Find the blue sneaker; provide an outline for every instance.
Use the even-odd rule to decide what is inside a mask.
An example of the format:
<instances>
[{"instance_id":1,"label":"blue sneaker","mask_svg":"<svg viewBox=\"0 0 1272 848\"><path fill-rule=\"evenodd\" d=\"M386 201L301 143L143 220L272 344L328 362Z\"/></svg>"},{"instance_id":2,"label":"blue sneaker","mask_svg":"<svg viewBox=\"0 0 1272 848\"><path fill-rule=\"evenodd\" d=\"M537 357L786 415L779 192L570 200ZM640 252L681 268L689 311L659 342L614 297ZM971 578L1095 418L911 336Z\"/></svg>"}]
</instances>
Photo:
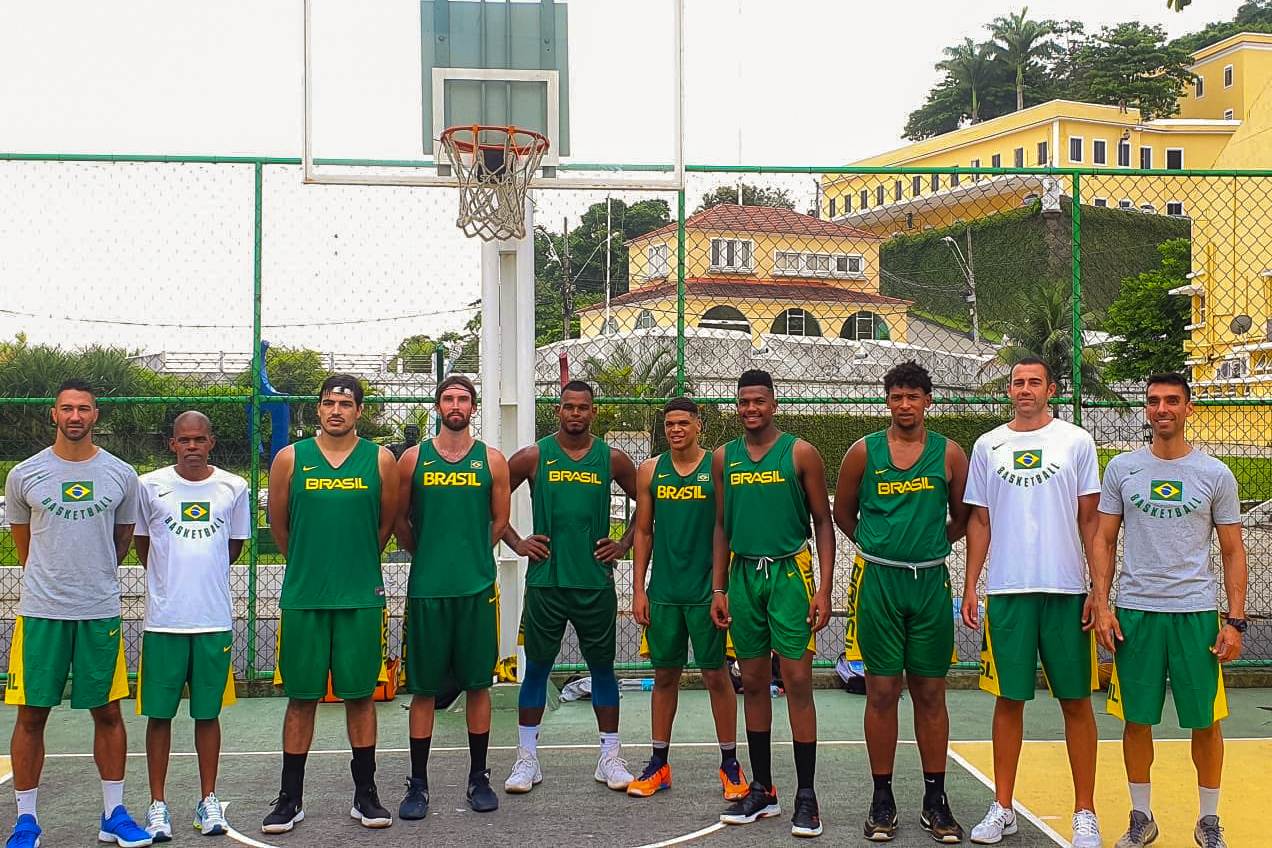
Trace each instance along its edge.
<instances>
[{"instance_id":1,"label":"blue sneaker","mask_svg":"<svg viewBox=\"0 0 1272 848\"><path fill-rule=\"evenodd\" d=\"M13 831L6 843L6 848L39 848L41 831L35 816L29 814L21 814L16 820Z\"/></svg>"},{"instance_id":2,"label":"blue sneaker","mask_svg":"<svg viewBox=\"0 0 1272 848\"><path fill-rule=\"evenodd\" d=\"M152 845L153 839L150 834L133 820L124 806L119 804L112 812L109 818L103 814L98 835L99 842L114 842L121 848L145 848Z\"/></svg>"}]
</instances>

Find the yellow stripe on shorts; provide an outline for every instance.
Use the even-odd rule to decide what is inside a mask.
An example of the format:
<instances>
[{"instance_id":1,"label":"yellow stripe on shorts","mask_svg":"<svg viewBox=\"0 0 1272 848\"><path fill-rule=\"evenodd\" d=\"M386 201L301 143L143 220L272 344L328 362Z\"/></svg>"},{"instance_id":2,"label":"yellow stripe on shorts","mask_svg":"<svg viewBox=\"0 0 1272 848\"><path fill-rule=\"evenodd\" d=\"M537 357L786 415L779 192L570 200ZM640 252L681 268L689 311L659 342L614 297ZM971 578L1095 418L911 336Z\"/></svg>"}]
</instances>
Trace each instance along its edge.
<instances>
[{"instance_id":1,"label":"yellow stripe on shorts","mask_svg":"<svg viewBox=\"0 0 1272 848\"><path fill-rule=\"evenodd\" d=\"M15 623L11 641L11 648L5 692L5 703L11 705L26 705L26 694L23 684L25 677L23 663L23 647L24 643L23 632L24 619L21 615L15 617Z\"/></svg>"}]
</instances>

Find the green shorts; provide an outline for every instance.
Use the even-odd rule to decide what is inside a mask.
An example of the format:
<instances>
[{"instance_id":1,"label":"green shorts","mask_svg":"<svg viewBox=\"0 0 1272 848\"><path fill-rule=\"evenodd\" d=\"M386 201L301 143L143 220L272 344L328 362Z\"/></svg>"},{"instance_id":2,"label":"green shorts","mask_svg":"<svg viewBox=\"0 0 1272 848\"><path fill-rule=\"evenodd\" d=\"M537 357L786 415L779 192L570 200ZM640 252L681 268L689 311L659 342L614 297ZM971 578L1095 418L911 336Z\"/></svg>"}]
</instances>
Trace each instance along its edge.
<instances>
[{"instance_id":1,"label":"green shorts","mask_svg":"<svg viewBox=\"0 0 1272 848\"><path fill-rule=\"evenodd\" d=\"M1118 609L1116 615L1124 637L1114 656L1114 669L1107 701L1108 712L1132 724L1155 725L1161 722L1168 676L1180 726L1189 729L1204 729L1227 717L1228 709L1220 664L1212 652L1220 627L1218 611L1171 613Z\"/></svg>"},{"instance_id":2,"label":"green shorts","mask_svg":"<svg viewBox=\"0 0 1272 848\"><path fill-rule=\"evenodd\" d=\"M452 681L464 692L487 688L492 685L495 664L498 660L499 608L497 588L493 585L483 591L469 596L438 598L408 598L404 615L403 660L405 671L405 689L412 694L435 697Z\"/></svg>"},{"instance_id":3,"label":"green shorts","mask_svg":"<svg viewBox=\"0 0 1272 848\"><path fill-rule=\"evenodd\" d=\"M5 697L6 704L53 708L61 703L69 673L73 670L70 706L76 709L93 709L128 696L129 690L120 617L85 620L65 620L17 616L13 631Z\"/></svg>"},{"instance_id":4,"label":"green shorts","mask_svg":"<svg viewBox=\"0 0 1272 848\"><path fill-rule=\"evenodd\" d=\"M280 611L275 683L282 686L288 697L303 700L318 700L327 694L329 677L333 694L344 701L370 697L378 684L388 680L385 662L387 650L387 610L382 607L344 609L285 609Z\"/></svg>"},{"instance_id":5,"label":"green shorts","mask_svg":"<svg viewBox=\"0 0 1272 848\"><path fill-rule=\"evenodd\" d=\"M678 605L650 602L650 624L642 633L641 655L648 657L653 667L684 668L688 663L688 650L691 641L696 666L701 669L718 669L724 665L726 632L715 625L710 613L710 604Z\"/></svg>"},{"instance_id":6,"label":"green shorts","mask_svg":"<svg viewBox=\"0 0 1272 848\"><path fill-rule=\"evenodd\" d=\"M729 611L732 619L729 634L737 659L749 659L767 656L774 650L781 656L791 660L801 660L807 651L816 649L808 614L814 590L811 553L806 549L793 556L762 565L758 561L733 554L731 558L728 591Z\"/></svg>"},{"instance_id":7,"label":"green shorts","mask_svg":"<svg viewBox=\"0 0 1272 848\"><path fill-rule=\"evenodd\" d=\"M236 702L231 658L233 631L197 633L174 633L146 631L143 635L142 651L139 662L136 713L154 719L172 719L175 715L185 686L189 684L189 714L194 720L206 720L218 718L222 707Z\"/></svg>"},{"instance_id":8,"label":"green shorts","mask_svg":"<svg viewBox=\"0 0 1272 848\"><path fill-rule=\"evenodd\" d=\"M944 678L948 672L952 657L955 662L952 596L946 565L913 569L869 563L858 556L854 558L846 634L846 653L849 660L862 660L868 673L881 676L895 676L903 672L923 677Z\"/></svg>"},{"instance_id":9,"label":"green shorts","mask_svg":"<svg viewBox=\"0 0 1272 848\"><path fill-rule=\"evenodd\" d=\"M526 586L521 623L521 639L528 660L544 664L554 663L559 653L567 622L574 626L582 656L588 665L612 668L615 660L616 644L617 594L613 585L599 589L584 589Z\"/></svg>"},{"instance_id":10,"label":"green shorts","mask_svg":"<svg viewBox=\"0 0 1272 848\"><path fill-rule=\"evenodd\" d=\"M986 598L981 656L980 688L998 696L1017 701L1028 701L1034 698L1037 664L1040 658L1049 689L1057 699L1085 699L1099 687L1094 634L1083 630L1082 615L1086 594L1028 593L991 595Z\"/></svg>"}]
</instances>

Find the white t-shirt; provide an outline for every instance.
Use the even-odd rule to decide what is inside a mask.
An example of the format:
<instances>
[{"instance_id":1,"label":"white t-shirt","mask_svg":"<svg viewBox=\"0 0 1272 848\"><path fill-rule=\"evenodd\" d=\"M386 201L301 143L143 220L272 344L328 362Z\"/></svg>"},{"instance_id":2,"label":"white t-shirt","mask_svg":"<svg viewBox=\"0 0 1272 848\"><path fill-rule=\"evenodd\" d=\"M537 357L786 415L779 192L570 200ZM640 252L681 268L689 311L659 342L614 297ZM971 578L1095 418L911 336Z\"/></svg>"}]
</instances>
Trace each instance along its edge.
<instances>
[{"instance_id":1,"label":"white t-shirt","mask_svg":"<svg viewBox=\"0 0 1272 848\"><path fill-rule=\"evenodd\" d=\"M251 535L247 480L215 467L211 476L201 481L186 480L171 466L140 476L140 517L134 535L149 537L145 626L146 631L198 633L232 629L233 611L230 589L229 539L248 539Z\"/></svg>"},{"instance_id":2,"label":"white t-shirt","mask_svg":"<svg viewBox=\"0 0 1272 848\"><path fill-rule=\"evenodd\" d=\"M964 499L967 504L988 507L991 535L986 576L986 594L1036 592L1082 594L1089 590L1077 521L1077 497L1100 493L1098 462L1093 439L1085 430L1055 418L1041 429L1019 432L1004 424L981 436L973 447Z\"/></svg>"}]
</instances>

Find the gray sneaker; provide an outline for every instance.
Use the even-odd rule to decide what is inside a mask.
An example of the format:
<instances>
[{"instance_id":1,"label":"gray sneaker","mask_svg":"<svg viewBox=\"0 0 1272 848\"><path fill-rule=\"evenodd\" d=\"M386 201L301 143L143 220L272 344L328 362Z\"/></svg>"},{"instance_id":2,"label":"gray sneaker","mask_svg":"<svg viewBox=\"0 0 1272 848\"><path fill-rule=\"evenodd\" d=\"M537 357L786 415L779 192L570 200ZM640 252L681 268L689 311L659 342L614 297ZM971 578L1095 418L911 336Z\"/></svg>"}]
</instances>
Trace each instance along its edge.
<instances>
[{"instance_id":1,"label":"gray sneaker","mask_svg":"<svg viewBox=\"0 0 1272 848\"><path fill-rule=\"evenodd\" d=\"M1153 842L1159 835L1158 825L1151 815L1133 809L1130 814L1128 830L1116 843L1115 848L1141 848Z\"/></svg>"},{"instance_id":2,"label":"gray sneaker","mask_svg":"<svg viewBox=\"0 0 1272 848\"><path fill-rule=\"evenodd\" d=\"M1211 815L1202 817L1198 820L1194 829L1194 839L1199 848L1227 848L1227 844L1222 834L1223 829L1220 825L1218 816Z\"/></svg>"}]
</instances>

